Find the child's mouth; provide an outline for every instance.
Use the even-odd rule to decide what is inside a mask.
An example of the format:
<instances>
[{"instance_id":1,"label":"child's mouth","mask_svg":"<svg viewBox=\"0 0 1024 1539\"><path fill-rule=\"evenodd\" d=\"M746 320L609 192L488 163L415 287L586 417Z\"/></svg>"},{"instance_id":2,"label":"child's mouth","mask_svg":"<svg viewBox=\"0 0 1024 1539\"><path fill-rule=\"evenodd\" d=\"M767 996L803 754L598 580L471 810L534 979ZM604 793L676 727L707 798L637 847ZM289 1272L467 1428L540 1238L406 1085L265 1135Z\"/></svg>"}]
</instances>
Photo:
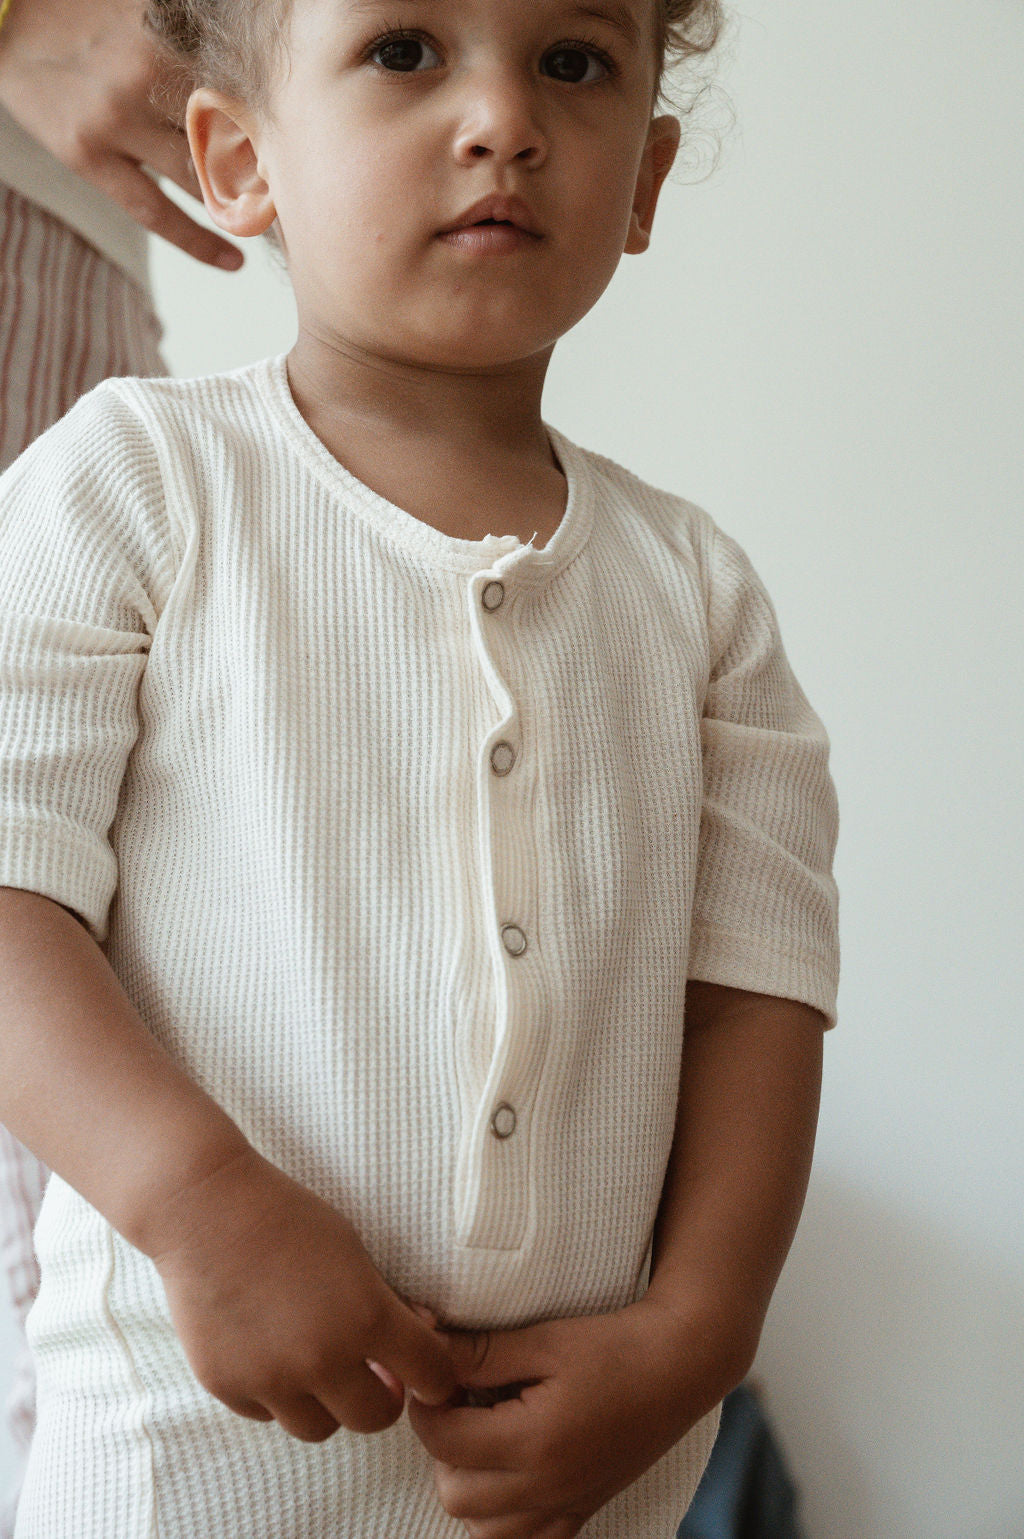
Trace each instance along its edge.
<instances>
[{"instance_id":1,"label":"child's mouth","mask_svg":"<svg viewBox=\"0 0 1024 1539\"><path fill-rule=\"evenodd\" d=\"M474 255L491 255L510 254L539 243L540 238L509 220L487 218L443 233L439 237L450 247Z\"/></svg>"},{"instance_id":2,"label":"child's mouth","mask_svg":"<svg viewBox=\"0 0 1024 1539\"><path fill-rule=\"evenodd\" d=\"M440 233L440 239L453 248L474 255L511 253L537 243L541 237L533 227L533 214L522 199L492 193L467 210L459 221Z\"/></svg>"},{"instance_id":3,"label":"child's mouth","mask_svg":"<svg viewBox=\"0 0 1024 1539\"><path fill-rule=\"evenodd\" d=\"M509 222L488 220L443 233L440 238L448 245L464 252L478 255L511 253L538 243L539 238Z\"/></svg>"}]
</instances>

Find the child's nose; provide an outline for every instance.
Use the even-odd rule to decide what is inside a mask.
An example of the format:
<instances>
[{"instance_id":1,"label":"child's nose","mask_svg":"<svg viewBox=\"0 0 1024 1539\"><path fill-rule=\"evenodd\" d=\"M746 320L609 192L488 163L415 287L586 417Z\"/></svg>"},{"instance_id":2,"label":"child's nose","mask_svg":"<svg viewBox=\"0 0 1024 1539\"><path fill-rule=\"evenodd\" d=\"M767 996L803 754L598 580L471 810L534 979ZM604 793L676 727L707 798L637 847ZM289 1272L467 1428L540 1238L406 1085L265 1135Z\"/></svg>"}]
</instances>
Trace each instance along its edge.
<instances>
[{"instance_id":1,"label":"child's nose","mask_svg":"<svg viewBox=\"0 0 1024 1539\"><path fill-rule=\"evenodd\" d=\"M455 136L454 151L457 160L464 164L490 157L503 164L519 162L532 168L542 163L548 152L547 137L539 121L530 89L524 82L513 79L508 71L496 69L487 75L476 74L467 85L463 101L461 119Z\"/></svg>"}]
</instances>

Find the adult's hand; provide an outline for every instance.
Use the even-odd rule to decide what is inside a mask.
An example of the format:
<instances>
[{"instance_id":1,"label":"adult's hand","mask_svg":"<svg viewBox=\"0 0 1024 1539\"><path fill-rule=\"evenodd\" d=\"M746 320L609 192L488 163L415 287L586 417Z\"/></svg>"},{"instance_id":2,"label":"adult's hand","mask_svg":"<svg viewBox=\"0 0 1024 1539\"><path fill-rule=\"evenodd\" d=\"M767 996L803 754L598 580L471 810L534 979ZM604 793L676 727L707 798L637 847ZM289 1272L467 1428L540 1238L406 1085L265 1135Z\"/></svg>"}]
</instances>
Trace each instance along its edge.
<instances>
[{"instance_id":1,"label":"adult's hand","mask_svg":"<svg viewBox=\"0 0 1024 1539\"><path fill-rule=\"evenodd\" d=\"M0 33L0 104L31 135L64 164L105 193L145 229L171 242L202 263L234 269L244 260L236 247L196 222L168 196L144 167L169 179L195 198L200 193L183 128L174 118L171 103L182 99L182 78L160 55L143 22L143 0L14 0Z\"/></svg>"}]
</instances>

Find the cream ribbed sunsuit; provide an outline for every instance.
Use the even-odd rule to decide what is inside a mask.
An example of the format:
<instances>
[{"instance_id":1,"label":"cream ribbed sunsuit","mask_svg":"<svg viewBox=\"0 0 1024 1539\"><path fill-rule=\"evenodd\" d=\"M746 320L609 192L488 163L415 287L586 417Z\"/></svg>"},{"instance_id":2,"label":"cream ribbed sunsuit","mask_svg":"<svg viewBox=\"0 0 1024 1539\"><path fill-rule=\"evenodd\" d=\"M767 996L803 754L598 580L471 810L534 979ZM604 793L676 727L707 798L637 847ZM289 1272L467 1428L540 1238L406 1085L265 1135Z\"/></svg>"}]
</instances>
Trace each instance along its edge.
<instances>
[{"instance_id":1,"label":"cream ribbed sunsuit","mask_svg":"<svg viewBox=\"0 0 1024 1539\"><path fill-rule=\"evenodd\" d=\"M280 358L206 380L121 381L99 387L0 480L0 882L44 892L85 917L152 1031L266 1156L346 1213L389 1283L456 1324L500 1327L624 1306L639 1288L672 1137L687 976L802 999L834 1018L836 978L835 807L823 728L788 670L770 603L744 555L703 512L550 434L570 486L567 512L547 547L453 540L387 503L345 472L302 421ZM40 1369L40 1417L17 1539L449 1539L464 1532L438 1505L427 1457L405 1422L372 1439L343 1432L319 1446L234 1415L197 1385L175 1338L154 1267L62 1182L52 1182L37 1233L44 1283L30 1326ZM709 1454L713 1416L587 1525L594 1539L671 1539Z\"/></svg>"}]
</instances>

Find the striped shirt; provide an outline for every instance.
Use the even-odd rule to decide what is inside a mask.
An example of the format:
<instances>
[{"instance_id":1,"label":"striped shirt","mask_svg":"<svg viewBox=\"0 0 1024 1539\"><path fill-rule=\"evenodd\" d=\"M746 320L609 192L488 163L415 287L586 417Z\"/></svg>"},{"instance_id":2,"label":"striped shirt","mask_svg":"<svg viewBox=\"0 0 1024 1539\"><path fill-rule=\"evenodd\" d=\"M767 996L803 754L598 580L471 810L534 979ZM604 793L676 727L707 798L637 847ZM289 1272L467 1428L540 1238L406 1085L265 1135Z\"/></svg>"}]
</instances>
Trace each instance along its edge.
<instances>
[{"instance_id":1,"label":"striped shirt","mask_svg":"<svg viewBox=\"0 0 1024 1539\"><path fill-rule=\"evenodd\" d=\"M7 110L0 106L0 184L13 189L72 228L98 252L120 268L139 288L148 289L148 236L142 227L100 190L67 167L22 128Z\"/></svg>"}]
</instances>

